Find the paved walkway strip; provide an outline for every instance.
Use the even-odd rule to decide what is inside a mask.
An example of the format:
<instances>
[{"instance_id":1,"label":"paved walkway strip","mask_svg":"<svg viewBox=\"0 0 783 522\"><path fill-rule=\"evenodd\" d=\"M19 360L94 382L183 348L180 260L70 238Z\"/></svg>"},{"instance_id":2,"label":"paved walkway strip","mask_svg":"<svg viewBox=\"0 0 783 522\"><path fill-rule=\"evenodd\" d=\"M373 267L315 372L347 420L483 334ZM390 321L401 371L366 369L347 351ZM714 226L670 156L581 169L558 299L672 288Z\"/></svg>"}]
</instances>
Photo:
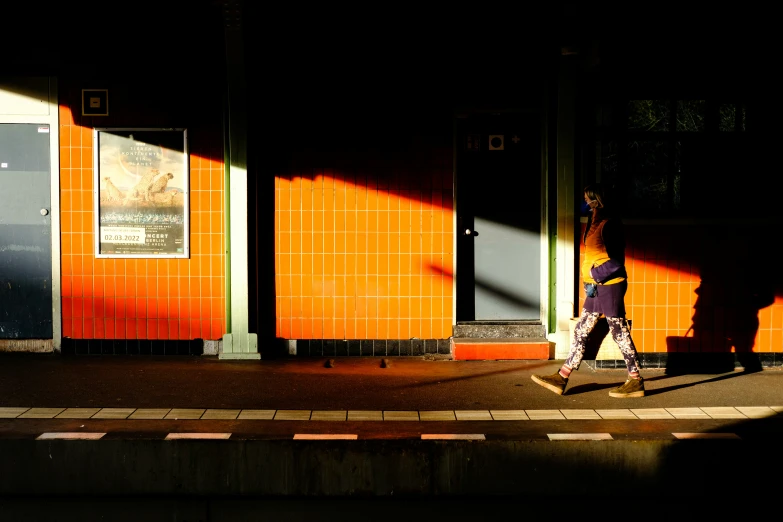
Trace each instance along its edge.
<instances>
[{"instance_id":1,"label":"paved walkway strip","mask_svg":"<svg viewBox=\"0 0 783 522\"><path fill-rule=\"evenodd\" d=\"M93 417L101 408L67 408L54 418L77 419L88 419Z\"/></svg>"},{"instance_id":2,"label":"paved walkway strip","mask_svg":"<svg viewBox=\"0 0 783 522\"><path fill-rule=\"evenodd\" d=\"M565 420L565 417L560 410L525 410L530 420Z\"/></svg>"},{"instance_id":3,"label":"paved walkway strip","mask_svg":"<svg viewBox=\"0 0 783 522\"><path fill-rule=\"evenodd\" d=\"M734 407L702 407L701 410L714 419L743 419L747 417Z\"/></svg>"},{"instance_id":4,"label":"paved walkway strip","mask_svg":"<svg viewBox=\"0 0 783 522\"><path fill-rule=\"evenodd\" d=\"M208 408L200 418L203 420L233 420L237 418L242 410L209 409Z\"/></svg>"},{"instance_id":5,"label":"paved walkway strip","mask_svg":"<svg viewBox=\"0 0 783 522\"><path fill-rule=\"evenodd\" d=\"M96 414L91 417L91 419L126 419L137 410L134 408L101 408Z\"/></svg>"},{"instance_id":6,"label":"paved walkway strip","mask_svg":"<svg viewBox=\"0 0 783 522\"><path fill-rule=\"evenodd\" d=\"M241 410L238 417L237 416L238 420L270 420L274 419L277 410Z\"/></svg>"},{"instance_id":7,"label":"paved walkway strip","mask_svg":"<svg viewBox=\"0 0 783 522\"><path fill-rule=\"evenodd\" d=\"M35 440L99 440L108 433L84 432L48 432L38 435ZM615 440L610 433L554 433L546 435L550 441L580 441ZM734 440L742 440L737 434L725 432L674 432L670 435L679 440L706 440L711 439ZM164 440L229 440L233 433L171 432L167 434ZM430 433L420 435L421 440L486 440L485 434L463 433ZM293 440L358 440L358 434L306 433L297 433L293 435Z\"/></svg>"},{"instance_id":8,"label":"paved walkway strip","mask_svg":"<svg viewBox=\"0 0 783 522\"><path fill-rule=\"evenodd\" d=\"M711 417L709 415L699 408L666 408L667 412L677 419L697 419L699 418L708 419Z\"/></svg>"},{"instance_id":9,"label":"paved walkway strip","mask_svg":"<svg viewBox=\"0 0 783 522\"><path fill-rule=\"evenodd\" d=\"M55 417L65 410L65 408L30 408L17 418L23 418L50 419Z\"/></svg>"},{"instance_id":10,"label":"paved walkway strip","mask_svg":"<svg viewBox=\"0 0 783 522\"><path fill-rule=\"evenodd\" d=\"M577 420L582 420L601 419L601 416L593 410L587 409L565 409L560 411L566 419Z\"/></svg>"},{"instance_id":11,"label":"paved walkway strip","mask_svg":"<svg viewBox=\"0 0 783 522\"><path fill-rule=\"evenodd\" d=\"M347 417L348 421L383 421L383 411L370 411L362 410L352 411L348 410Z\"/></svg>"},{"instance_id":12,"label":"paved walkway strip","mask_svg":"<svg viewBox=\"0 0 783 522\"><path fill-rule=\"evenodd\" d=\"M420 420L418 411L383 411L383 421L418 421Z\"/></svg>"},{"instance_id":13,"label":"paved walkway strip","mask_svg":"<svg viewBox=\"0 0 783 522\"><path fill-rule=\"evenodd\" d=\"M347 411L343 410L344 411L313 411L310 420L315 421L345 421L347 417Z\"/></svg>"},{"instance_id":14,"label":"paved walkway strip","mask_svg":"<svg viewBox=\"0 0 783 522\"><path fill-rule=\"evenodd\" d=\"M155 420L159 420L165 418L167 414L171 411L171 408L159 409L143 409L139 408L135 412L129 416L129 419Z\"/></svg>"},{"instance_id":15,"label":"paved walkway strip","mask_svg":"<svg viewBox=\"0 0 783 522\"><path fill-rule=\"evenodd\" d=\"M603 419L639 419L631 410L627 409L602 409L600 410L595 410L598 415Z\"/></svg>"},{"instance_id":16,"label":"paved walkway strip","mask_svg":"<svg viewBox=\"0 0 783 522\"><path fill-rule=\"evenodd\" d=\"M497 421L507 421L526 420L530 420L527 414L524 410L490 410L490 413L493 419Z\"/></svg>"},{"instance_id":17,"label":"paved walkway strip","mask_svg":"<svg viewBox=\"0 0 783 522\"><path fill-rule=\"evenodd\" d=\"M647 420L670 419L675 418L664 408L646 408L642 409L630 409L639 419Z\"/></svg>"},{"instance_id":18,"label":"paved walkway strip","mask_svg":"<svg viewBox=\"0 0 783 522\"><path fill-rule=\"evenodd\" d=\"M419 412L420 421L452 421L456 420L455 412L451 411L423 411Z\"/></svg>"},{"instance_id":19,"label":"paved walkway strip","mask_svg":"<svg viewBox=\"0 0 783 522\"><path fill-rule=\"evenodd\" d=\"M482 421L486 420L490 421L493 420L491 415L488 410L458 410L454 412L457 420L463 421Z\"/></svg>"},{"instance_id":20,"label":"paved walkway strip","mask_svg":"<svg viewBox=\"0 0 783 522\"><path fill-rule=\"evenodd\" d=\"M273 420L294 420L299 421L306 420L310 420L311 412L310 410L277 410Z\"/></svg>"},{"instance_id":21,"label":"paved walkway strip","mask_svg":"<svg viewBox=\"0 0 783 522\"><path fill-rule=\"evenodd\" d=\"M173 408L165 415L164 419L183 420L197 420L201 418L205 411L204 409L193 409Z\"/></svg>"},{"instance_id":22,"label":"paved walkway strip","mask_svg":"<svg viewBox=\"0 0 783 522\"><path fill-rule=\"evenodd\" d=\"M472 410L395 411L391 410L272 410L236 409L150 408L84 408L0 407L0 419L66 419L141 420L280 420L303 421L505 421L548 420L657 419L760 419L783 416L783 406L723 406L719 407L701 407L610 409Z\"/></svg>"},{"instance_id":23,"label":"paved walkway strip","mask_svg":"<svg viewBox=\"0 0 783 522\"><path fill-rule=\"evenodd\" d=\"M769 407L765 406L759 407L737 407L737 409L747 417L752 419L755 418L765 418L774 416L778 414L775 410Z\"/></svg>"},{"instance_id":24,"label":"paved walkway strip","mask_svg":"<svg viewBox=\"0 0 783 522\"><path fill-rule=\"evenodd\" d=\"M31 408L19 407L0 407L0 419L10 419L17 418L30 409Z\"/></svg>"}]
</instances>

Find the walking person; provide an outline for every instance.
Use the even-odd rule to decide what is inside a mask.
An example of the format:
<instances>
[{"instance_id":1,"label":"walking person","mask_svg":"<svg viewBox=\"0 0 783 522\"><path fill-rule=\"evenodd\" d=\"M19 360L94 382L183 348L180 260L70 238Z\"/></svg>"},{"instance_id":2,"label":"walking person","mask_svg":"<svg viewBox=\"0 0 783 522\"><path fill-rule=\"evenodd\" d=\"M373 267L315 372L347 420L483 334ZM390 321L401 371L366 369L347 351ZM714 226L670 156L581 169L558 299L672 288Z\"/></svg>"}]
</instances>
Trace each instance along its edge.
<instances>
[{"instance_id":1,"label":"walking person","mask_svg":"<svg viewBox=\"0 0 783 522\"><path fill-rule=\"evenodd\" d=\"M625 268L625 239L622 221L613 211L600 184L596 183L584 187L584 200L591 210L583 240L584 248L584 259L580 268L586 295L580 317L576 325L569 354L559 371L549 375L532 375L533 381L559 395L564 394L571 372L579 368L586 349L587 338L601 316L605 316L612 336L623 356L627 367L628 379L624 384L610 391L609 396L621 398L643 397L645 393L644 382L641 376L637 352L629 330L624 300L627 289L627 274Z\"/></svg>"}]
</instances>

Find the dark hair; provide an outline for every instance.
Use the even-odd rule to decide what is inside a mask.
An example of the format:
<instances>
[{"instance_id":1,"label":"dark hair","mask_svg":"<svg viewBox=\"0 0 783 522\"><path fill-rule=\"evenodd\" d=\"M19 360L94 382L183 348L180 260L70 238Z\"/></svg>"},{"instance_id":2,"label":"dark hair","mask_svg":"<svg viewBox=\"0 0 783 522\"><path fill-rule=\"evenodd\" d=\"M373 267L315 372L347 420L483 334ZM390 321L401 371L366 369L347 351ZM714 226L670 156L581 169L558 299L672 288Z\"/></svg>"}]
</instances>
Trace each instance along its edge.
<instances>
[{"instance_id":1,"label":"dark hair","mask_svg":"<svg viewBox=\"0 0 783 522\"><path fill-rule=\"evenodd\" d=\"M600 183L591 183L582 190L589 199L598 201L598 207L604 214L610 210L614 210L614 205L610 194L608 194L609 191Z\"/></svg>"},{"instance_id":2,"label":"dark hair","mask_svg":"<svg viewBox=\"0 0 783 522\"><path fill-rule=\"evenodd\" d=\"M592 183L584 187L583 191L586 196L591 200L598 200L598 208L602 208L606 207L606 199L602 185L599 183Z\"/></svg>"}]
</instances>

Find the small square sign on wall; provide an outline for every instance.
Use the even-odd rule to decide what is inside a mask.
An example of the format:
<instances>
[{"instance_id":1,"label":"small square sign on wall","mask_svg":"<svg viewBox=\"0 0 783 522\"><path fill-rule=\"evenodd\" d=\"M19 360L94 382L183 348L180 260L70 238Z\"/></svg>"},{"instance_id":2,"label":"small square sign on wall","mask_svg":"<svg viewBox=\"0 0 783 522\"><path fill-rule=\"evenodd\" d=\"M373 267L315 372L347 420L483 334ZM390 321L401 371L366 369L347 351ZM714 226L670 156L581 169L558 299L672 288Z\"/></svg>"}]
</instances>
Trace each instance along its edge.
<instances>
[{"instance_id":1,"label":"small square sign on wall","mask_svg":"<svg viewBox=\"0 0 783 522\"><path fill-rule=\"evenodd\" d=\"M82 89L82 116L108 116L108 89Z\"/></svg>"},{"instance_id":2,"label":"small square sign on wall","mask_svg":"<svg viewBox=\"0 0 783 522\"><path fill-rule=\"evenodd\" d=\"M481 139L479 134L466 134L466 150L471 151L480 151L480 139Z\"/></svg>"}]
</instances>

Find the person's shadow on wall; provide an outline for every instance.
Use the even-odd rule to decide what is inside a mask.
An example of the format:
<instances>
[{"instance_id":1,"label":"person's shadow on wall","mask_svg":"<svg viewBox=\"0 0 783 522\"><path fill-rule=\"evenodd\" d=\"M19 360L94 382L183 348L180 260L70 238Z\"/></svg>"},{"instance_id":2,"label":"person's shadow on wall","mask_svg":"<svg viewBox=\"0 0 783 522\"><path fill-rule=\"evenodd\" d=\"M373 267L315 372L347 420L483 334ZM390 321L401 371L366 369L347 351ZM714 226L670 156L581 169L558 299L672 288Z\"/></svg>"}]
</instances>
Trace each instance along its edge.
<instances>
[{"instance_id":1,"label":"person's shadow on wall","mask_svg":"<svg viewBox=\"0 0 783 522\"><path fill-rule=\"evenodd\" d=\"M759 311L775 302L777 272L765 256L755 254L763 244L763 238L756 234L743 233L739 228L721 230L717 235L701 234L695 252L702 252L697 259L701 278L700 285L695 289L696 299L693 306L692 324L684 336L667 336L667 374L700 373L723 373L733 371L740 365L748 373L762 370L762 362L758 353L753 350L759 327Z\"/></svg>"}]
</instances>

